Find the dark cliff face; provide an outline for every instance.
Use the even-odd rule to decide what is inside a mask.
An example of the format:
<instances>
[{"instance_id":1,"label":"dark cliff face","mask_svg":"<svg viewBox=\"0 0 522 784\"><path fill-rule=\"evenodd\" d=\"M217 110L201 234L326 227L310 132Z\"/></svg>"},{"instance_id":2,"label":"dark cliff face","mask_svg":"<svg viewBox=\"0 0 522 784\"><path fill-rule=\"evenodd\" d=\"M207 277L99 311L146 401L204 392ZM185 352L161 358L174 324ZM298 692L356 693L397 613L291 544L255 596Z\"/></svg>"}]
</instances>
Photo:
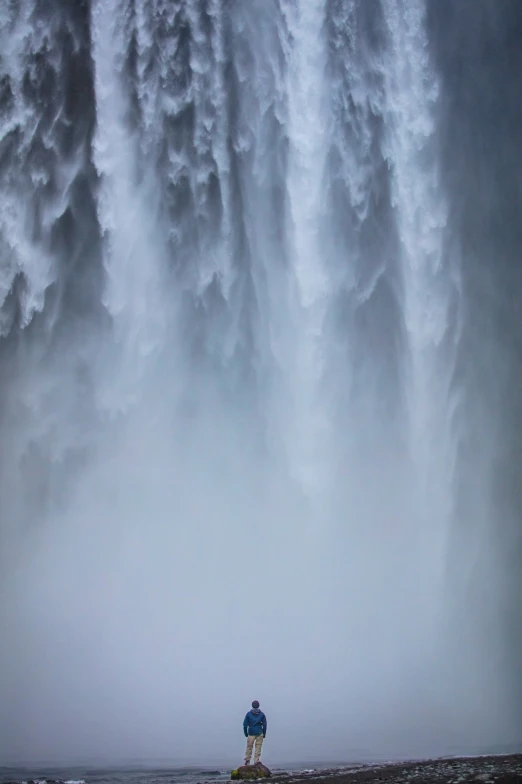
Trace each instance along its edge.
<instances>
[{"instance_id":1,"label":"dark cliff face","mask_svg":"<svg viewBox=\"0 0 522 784\"><path fill-rule=\"evenodd\" d=\"M439 117L439 139L441 170L450 208L446 240L448 252L458 257L463 269L462 279L465 314L458 377L465 379L470 412L463 460L488 448L489 421L496 420L499 443L491 489L497 511L493 521L492 549L498 548L503 566L502 603L494 609L503 617L503 630L512 642L511 666L517 671L522 649L520 587L522 572L522 399L520 392L522 377L522 180L522 102L519 95L522 82L522 9L516 0L501 0L497 3L439 0L428 3L428 21L432 54L442 80L443 91ZM472 477L468 482L468 492L480 492ZM522 679L516 674L514 684L522 692Z\"/></svg>"}]
</instances>

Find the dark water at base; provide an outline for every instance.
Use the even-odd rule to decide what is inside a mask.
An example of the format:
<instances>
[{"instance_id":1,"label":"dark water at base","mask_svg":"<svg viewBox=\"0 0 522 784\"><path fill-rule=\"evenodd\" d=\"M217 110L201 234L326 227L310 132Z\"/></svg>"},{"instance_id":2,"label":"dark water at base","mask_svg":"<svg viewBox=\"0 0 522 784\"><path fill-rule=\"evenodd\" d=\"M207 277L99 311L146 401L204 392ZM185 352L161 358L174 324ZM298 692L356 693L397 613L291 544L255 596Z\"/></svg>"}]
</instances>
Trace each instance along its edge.
<instances>
[{"instance_id":1,"label":"dark water at base","mask_svg":"<svg viewBox=\"0 0 522 784\"><path fill-rule=\"evenodd\" d=\"M239 759L234 764L210 766L182 766L164 763L163 765L154 767L147 765L94 767L88 766L55 767L48 765L25 767L18 766L8 767L0 767L0 784L205 784L229 780L231 769L242 763ZM269 766L273 773L302 773L329 768L356 767L358 763L337 762L295 763Z\"/></svg>"},{"instance_id":2,"label":"dark water at base","mask_svg":"<svg viewBox=\"0 0 522 784\"><path fill-rule=\"evenodd\" d=\"M0 780L1 784L26 782L28 784L124 784L185 784L200 782L227 780L230 776L230 768L222 767L164 767L160 768L142 767L120 767L116 768L84 767L53 768L48 765L37 768L4 767L0 769Z\"/></svg>"}]
</instances>

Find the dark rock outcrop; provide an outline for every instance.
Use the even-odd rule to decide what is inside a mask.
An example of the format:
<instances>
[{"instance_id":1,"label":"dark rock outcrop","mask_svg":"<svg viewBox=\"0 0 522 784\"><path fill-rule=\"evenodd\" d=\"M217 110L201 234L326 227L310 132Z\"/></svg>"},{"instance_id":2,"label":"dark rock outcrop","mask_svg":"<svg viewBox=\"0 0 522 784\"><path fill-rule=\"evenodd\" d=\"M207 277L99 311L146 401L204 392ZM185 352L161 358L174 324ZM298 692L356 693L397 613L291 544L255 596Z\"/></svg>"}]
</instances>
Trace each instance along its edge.
<instances>
[{"instance_id":1,"label":"dark rock outcrop","mask_svg":"<svg viewBox=\"0 0 522 784\"><path fill-rule=\"evenodd\" d=\"M263 763L259 762L254 765L243 765L232 771L231 776L232 780L251 780L271 777L271 772Z\"/></svg>"}]
</instances>

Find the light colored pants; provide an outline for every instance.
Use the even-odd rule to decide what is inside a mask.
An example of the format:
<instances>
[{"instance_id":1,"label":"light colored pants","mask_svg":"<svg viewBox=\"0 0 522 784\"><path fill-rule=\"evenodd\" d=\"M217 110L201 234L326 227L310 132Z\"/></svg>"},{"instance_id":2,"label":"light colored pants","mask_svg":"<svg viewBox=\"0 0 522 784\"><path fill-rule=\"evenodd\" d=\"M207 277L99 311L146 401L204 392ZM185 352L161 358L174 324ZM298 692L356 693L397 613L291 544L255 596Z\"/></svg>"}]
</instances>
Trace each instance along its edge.
<instances>
[{"instance_id":1,"label":"light colored pants","mask_svg":"<svg viewBox=\"0 0 522 784\"><path fill-rule=\"evenodd\" d=\"M260 758L261 753L261 749L264 739L262 734L258 735L259 736L249 735L247 739L245 758L245 764L249 764L251 759L252 754L252 750L255 742L254 760L254 764L258 763Z\"/></svg>"}]
</instances>

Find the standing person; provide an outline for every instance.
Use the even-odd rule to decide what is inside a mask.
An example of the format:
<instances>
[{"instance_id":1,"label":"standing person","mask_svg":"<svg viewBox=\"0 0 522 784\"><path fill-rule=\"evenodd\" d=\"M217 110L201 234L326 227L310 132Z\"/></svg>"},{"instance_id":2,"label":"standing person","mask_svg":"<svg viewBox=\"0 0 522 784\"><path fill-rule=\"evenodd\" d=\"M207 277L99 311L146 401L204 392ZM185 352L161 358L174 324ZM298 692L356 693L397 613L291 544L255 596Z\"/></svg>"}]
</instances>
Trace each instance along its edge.
<instances>
[{"instance_id":1,"label":"standing person","mask_svg":"<svg viewBox=\"0 0 522 784\"><path fill-rule=\"evenodd\" d=\"M254 764L260 763L261 746L266 735L267 723L266 716L259 708L259 702L255 699L252 703L252 708L246 715L243 724L244 734L247 739L245 758L245 765L249 765L251 758L253 747L255 743L254 760Z\"/></svg>"}]
</instances>

